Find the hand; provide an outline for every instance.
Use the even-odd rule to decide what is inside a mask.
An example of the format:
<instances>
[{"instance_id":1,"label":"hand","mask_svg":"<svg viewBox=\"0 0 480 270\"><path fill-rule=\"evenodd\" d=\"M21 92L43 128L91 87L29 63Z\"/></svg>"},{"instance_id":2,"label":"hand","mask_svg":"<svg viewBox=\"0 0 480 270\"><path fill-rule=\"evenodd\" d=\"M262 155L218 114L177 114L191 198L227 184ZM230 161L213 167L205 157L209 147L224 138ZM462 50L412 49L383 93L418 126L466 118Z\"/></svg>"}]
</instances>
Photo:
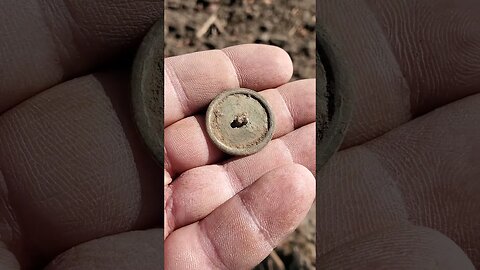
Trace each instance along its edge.
<instances>
[{"instance_id":1,"label":"hand","mask_svg":"<svg viewBox=\"0 0 480 270\"><path fill-rule=\"evenodd\" d=\"M287 53L276 47L261 45L241 45L220 50L208 51L174 57L165 59L165 249L165 269L250 269L263 260L285 235L293 231L302 220L312 205L315 194L315 180L312 173L315 169L315 79L289 82L292 74L292 63ZM272 107L277 123L273 140L261 151L251 156L236 158L230 158L219 150L208 137L202 112L216 95L227 89L242 87L259 91Z\"/></svg>"},{"instance_id":2,"label":"hand","mask_svg":"<svg viewBox=\"0 0 480 270\"><path fill-rule=\"evenodd\" d=\"M356 96L353 117L342 149L317 176L317 260L322 269L472 269L480 267L480 180L480 94L480 3L473 1L420 0L416 1L335 1L317 0L317 22L329 29L352 66L353 90Z\"/></svg>"},{"instance_id":3,"label":"hand","mask_svg":"<svg viewBox=\"0 0 480 270\"><path fill-rule=\"evenodd\" d=\"M51 1L45 2L6 0L0 6L0 164L0 269L41 269L48 264L48 269L161 269L163 260L163 231L159 227L163 225L161 204L163 189L160 178L162 174L138 135L131 115L129 79L132 55L141 40L152 24L159 19L163 4L159 1Z\"/></svg>"}]
</instances>

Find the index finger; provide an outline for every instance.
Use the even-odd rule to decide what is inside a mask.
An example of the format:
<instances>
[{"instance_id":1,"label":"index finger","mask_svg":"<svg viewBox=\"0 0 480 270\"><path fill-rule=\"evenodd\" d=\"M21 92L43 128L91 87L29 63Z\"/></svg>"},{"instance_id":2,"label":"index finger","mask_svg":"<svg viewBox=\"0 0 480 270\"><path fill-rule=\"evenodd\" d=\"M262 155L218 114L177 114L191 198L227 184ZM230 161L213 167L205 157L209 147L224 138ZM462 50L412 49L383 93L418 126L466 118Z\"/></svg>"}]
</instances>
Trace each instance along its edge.
<instances>
[{"instance_id":1,"label":"index finger","mask_svg":"<svg viewBox=\"0 0 480 270\"><path fill-rule=\"evenodd\" d=\"M243 87L258 91L277 87L289 81L293 72L293 66L290 58L284 50L274 46L255 44L247 44L227 48L222 50L205 51L173 57L165 59L165 110L165 127L202 109L218 94L224 90L239 87Z\"/></svg>"}]
</instances>

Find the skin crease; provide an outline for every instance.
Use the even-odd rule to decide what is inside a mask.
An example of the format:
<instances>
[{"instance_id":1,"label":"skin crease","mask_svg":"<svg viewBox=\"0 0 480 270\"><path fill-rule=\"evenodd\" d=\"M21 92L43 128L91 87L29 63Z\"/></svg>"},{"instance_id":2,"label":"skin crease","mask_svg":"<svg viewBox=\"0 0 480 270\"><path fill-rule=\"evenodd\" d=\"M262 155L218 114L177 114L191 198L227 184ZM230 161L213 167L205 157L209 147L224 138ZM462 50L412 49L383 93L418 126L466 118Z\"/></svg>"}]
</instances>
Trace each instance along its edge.
<instances>
[{"instance_id":1,"label":"skin crease","mask_svg":"<svg viewBox=\"0 0 480 270\"><path fill-rule=\"evenodd\" d=\"M79 4L75 1L9 1L0 6L0 150L0 269L31 269L48 265L47 269L98 268L127 269L161 269L164 233L166 262L179 268L187 261L208 267L242 269L257 264L278 241L298 224L313 199L313 126L307 100L292 93L299 91L312 92L309 80L285 84L291 75L291 63L280 50L267 47L245 46L198 54L195 61L216 61L224 76L203 77L216 83L214 88L238 84L261 91L285 122L276 132L276 139L257 156L222 162L225 157L203 139L201 122L196 115L217 94L191 86L199 77L182 77L181 73L193 74L186 64L191 55L166 60L167 70L176 75L166 87L166 124L165 133L192 134L199 142L189 156L181 136L166 145L168 165L164 185L175 179L168 186L165 201L176 207L167 208L165 232L154 228L161 225L161 210L159 206L161 169L154 164L135 131L128 109L129 100L128 71L107 67L112 60L128 58L150 26L158 19L162 4L157 1L98 1ZM357 98L355 112L343 148L317 177L318 200L317 256L321 265L331 269L358 267L397 269L464 269L480 267L478 224L480 205L478 195L479 112L480 69L479 22L480 5L474 0L450 1L352 1L317 1L319 18L337 29L345 47L355 65ZM216 195L187 197L183 195L201 188L215 188ZM185 209L189 199L201 201L206 207ZM215 179L219 185L204 185L208 179ZM296 204L285 204L286 195ZM278 163L280 167L270 168L269 163Z\"/></svg>"},{"instance_id":2,"label":"skin crease","mask_svg":"<svg viewBox=\"0 0 480 270\"><path fill-rule=\"evenodd\" d=\"M314 146L315 142L315 106L299 107L315 99L315 79L288 83L292 74L292 63L287 53L276 47L250 44L231 47L220 50L195 53L166 59L166 100L176 100L184 105L180 113L169 103L165 103L165 118L174 123L165 127L165 156L168 178L173 175L174 181L165 187L165 269L205 268L212 269L249 269L257 264L289 233L301 222L313 202L315 193L313 172L315 164ZM276 133L277 138L261 151L251 156L228 159L207 138L203 117L199 115L185 116L197 112L224 89L247 87L260 92L272 106L273 112L282 111ZM191 67L196 67L196 62L211 67L201 76L195 76L204 68L198 67L198 72L190 72ZM250 61L252 54L257 55L255 62ZM212 75L218 80L210 84Z\"/></svg>"},{"instance_id":3,"label":"skin crease","mask_svg":"<svg viewBox=\"0 0 480 270\"><path fill-rule=\"evenodd\" d=\"M329 29L352 65L353 90L357 96L352 120L341 151L335 155L317 177L317 204L324 207L317 207L317 257L320 267L327 269L472 269L480 267L480 237L479 233L480 215L480 181L479 153L480 119L479 103L480 79L480 17L480 3L471 0L459 1L377 1L317 0L317 22Z\"/></svg>"}]
</instances>

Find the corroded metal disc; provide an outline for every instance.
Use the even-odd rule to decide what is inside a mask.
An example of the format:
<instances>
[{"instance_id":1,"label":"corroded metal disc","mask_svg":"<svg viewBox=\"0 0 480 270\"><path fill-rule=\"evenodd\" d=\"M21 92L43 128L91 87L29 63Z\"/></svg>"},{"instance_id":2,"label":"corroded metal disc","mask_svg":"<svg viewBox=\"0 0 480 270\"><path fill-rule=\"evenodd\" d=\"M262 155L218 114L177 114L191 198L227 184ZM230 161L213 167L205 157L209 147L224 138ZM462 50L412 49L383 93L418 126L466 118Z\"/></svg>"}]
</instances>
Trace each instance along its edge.
<instances>
[{"instance_id":1,"label":"corroded metal disc","mask_svg":"<svg viewBox=\"0 0 480 270\"><path fill-rule=\"evenodd\" d=\"M164 134L163 130L164 114L163 53L163 18L161 18L150 30L144 39L138 50L133 67L132 78L132 102L135 120L139 130L146 144L160 164L164 164L163 144Z\"/></svg>"},{"instance_id":2,"label":"corroded metal disc","mask_svg":"<svg viewBox=\"0 0 480 270\"><path fill-rule=\"evenodd\" d=\"M353 95L352 78L354 78L355 70L344 56L345 54L341 46L341 42L332 37L329 31L328 25L317 22L317 32L316 36L317 48L317 86L316 93L317 97L316 154L316 165L318 170L324 165L339 148L344 138L351 118L353 107Z\"/></svg>"},{"instance_id":3,"label":"corroded metal disc","mask_svg":"<svg viewBox=\"0 0 480 270\"><path fill-rule=\"evenodd\" d=\"M261 150L271 140L275 126L275 120L271 109L267 102L257 92L247 89L239 88L224 92L217 96L209 105L206 116L206 125L208 134L217 147L226 153L233 155L247 155L255 153Z\"/></svg>"}]
</instances>

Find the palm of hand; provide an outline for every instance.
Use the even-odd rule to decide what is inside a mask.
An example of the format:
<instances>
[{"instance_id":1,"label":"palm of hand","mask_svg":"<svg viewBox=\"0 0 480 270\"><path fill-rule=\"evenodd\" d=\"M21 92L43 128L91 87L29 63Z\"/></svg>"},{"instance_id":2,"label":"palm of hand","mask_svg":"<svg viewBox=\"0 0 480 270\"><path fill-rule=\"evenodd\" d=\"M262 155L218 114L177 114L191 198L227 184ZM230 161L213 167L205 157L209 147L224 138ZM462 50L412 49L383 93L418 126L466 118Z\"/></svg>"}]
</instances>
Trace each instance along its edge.
<instances>
[{"instance_id":1,"label":"palm of hand","mask_svg":"<svg viewBox=\"0 0 480 270\"><path fill-rule=\"evenodd\" d=\"M315 167L315 80L306 80L288 83L292 72L292 65L287 54L278 48L262 45L242 45L218 51L208 51L166 59L165 68L165 186L165 268L182 269L192 265L202 268L223 269L248 269L259 263L285 235L292 231L304 217L313 202L315 182L311 172ZM261 151L251 156L229 159L210 141L206 132L204 115L196 114L207 105L221 91L239 86L258 90L271 105L277 121L274 139Z\"/></svg>"},{"instance_id":2,"label":"palm of hand","mask_svg":"<svg viewBox=\"0 0 480 270\"><path fill-rule=\"evenodd\" d=\"M480 145L478 139L480 132L479 123L480 87L479 21L477 16L480 6L467 1L456 1L454 5L445 5L447 1L361 1L347 5L331 1L318 1L317 6L318 23L327 28L351 65L352 89L355 94L355 111L342 148L317 176L317 260L324 269L423 269L430 268L453 269L472 269L480 265L480 255L478 251L478 227L480 223L479 176Z\"/></svg>"}]
</instances>

